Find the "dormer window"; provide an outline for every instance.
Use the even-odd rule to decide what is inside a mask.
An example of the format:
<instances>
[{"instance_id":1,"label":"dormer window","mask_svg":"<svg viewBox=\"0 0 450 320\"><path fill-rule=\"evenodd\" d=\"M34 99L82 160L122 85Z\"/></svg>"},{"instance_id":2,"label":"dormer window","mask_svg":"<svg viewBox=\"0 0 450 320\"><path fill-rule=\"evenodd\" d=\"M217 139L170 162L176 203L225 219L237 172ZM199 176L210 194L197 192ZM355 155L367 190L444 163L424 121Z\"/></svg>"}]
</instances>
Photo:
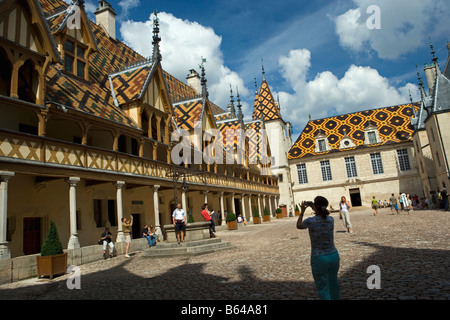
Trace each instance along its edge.
<instances>
[{"instance_id":1,"label":"dormer window","mask_svg":"<svg viewBox=\"0 0 450 320\"><path fill-rule=\"evenodd\" d=\"M366 145L370 145L375 144L383 142L382 141L379 135L378 130L376 126L370 122L369 122L367 126L365 128L365 139L364 144Z\"/></svg>"},{"instance_id":2,"label":"dormer window","mask_svg":"<svg viewBox=\"0 0 450 320\"><path fill-rule=\"evenodd\" d=\"M65 71L71 73L76 76L85 80L87 80L87 75L88 73L86 56L87 48L83 45L75 41L70 40L66 40L64 47L64 55Z\"/></svg>"},{"instance_id":3,"label":"dormer window","mask_svg":"<svg viewBox=\"0 0 450 320\"><path fill-rule=\"evenodd\" d=\"M326 135L320 131L319 132L315 137L315 151L316 153L321 152L325 152L331 150L331 148L330 146Z\"/></svg>"}]
</instances>

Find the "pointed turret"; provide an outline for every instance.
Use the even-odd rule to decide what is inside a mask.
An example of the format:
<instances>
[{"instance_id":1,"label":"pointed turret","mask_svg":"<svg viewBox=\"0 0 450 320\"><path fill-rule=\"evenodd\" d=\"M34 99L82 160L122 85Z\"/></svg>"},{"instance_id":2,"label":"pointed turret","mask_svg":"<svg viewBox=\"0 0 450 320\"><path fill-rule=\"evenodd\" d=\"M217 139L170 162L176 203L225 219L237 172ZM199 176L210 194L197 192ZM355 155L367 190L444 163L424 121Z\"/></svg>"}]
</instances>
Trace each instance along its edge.
<instances>
[{"instance_id":1,"label":"pointed turret","mask_svg":"<svg viewBox=\"0 0 450 320\"><path fill-rule=\"evenodd\" d=\"M160 51L159 42L160 44L161 39L159 36L159 20L157 16L157 12L155 9L154 13L153 26L153 39L152 43L153 47L153 52L152 59L153 63L161 62L162 58Z\"/></svg>"}]
</instances>

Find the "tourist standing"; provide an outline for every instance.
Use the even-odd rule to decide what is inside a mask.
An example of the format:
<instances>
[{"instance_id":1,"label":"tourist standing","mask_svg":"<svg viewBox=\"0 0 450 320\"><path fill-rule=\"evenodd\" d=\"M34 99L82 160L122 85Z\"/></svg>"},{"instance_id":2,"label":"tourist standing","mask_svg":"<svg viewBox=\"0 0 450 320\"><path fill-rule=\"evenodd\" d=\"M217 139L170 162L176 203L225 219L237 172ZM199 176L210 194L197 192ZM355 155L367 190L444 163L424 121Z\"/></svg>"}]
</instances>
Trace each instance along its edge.
<instances>
[{"instance_id":1,"label":"tourist standing","mask_svg":"<svg viewBox=\"0 0 450 320\"><path fill-rule=\"evenodd\" d=\"M131 214L131 217L129 221L126 220L126 218L122 218L122 229L124 233L126 245L125 250L125 257L129 258L130 257L128 253L130 245L131 245L131 229L133 222L133 217Z\"/></svg>"},{"instance_id":2,"label":"tourist standing","mask_svg":"<svg viewBox=\"0 0 450 320\"><path fill-rule=\"evenodd\" d=\"M201 213L205 220L210 222L209 232L210 230L210 238L214 238L217 237L216 234L214 221L212 218L213 213L209 212L208 210L208 206L209 205L205 204L202 206L202 210Z\"/></svg>"},{"instance_id":3,"label":"tourist standing","mask_svg":"<svg viewBox=\"0 0 450 320\"><path fill-rule=\"evenodd\" d=\"M179 203L178 203L175 210L173 212L172 217L172 221L175 227L175 230L178 244L180 244L180 241L184 243L184 235L186 228L186 215L185 211L181 208L181 204Z\"/></svg>"},{"instance_id":4,"label":"tourist standing","mask_svg":"<svg viewBox=\"0 0 450 320\"><path fill-rule=\"evenodd\" d=\"M327 209L328 205L328 200L321 196L317 196L312 203L303 201L301 205L301 211L296 225L298 229L308 229L311 243L311 266L312 272L318 293L321 299L326 300L340 300L340 289L337 278L339 267L339 255L334 243L334 220ZM316 216L308 218L303 221L303 217L307 206L311 206Z\"/></svg>"},{"instance_id":5,"label":"tourist standing","mask_svg":"<svg viewBox=\"0 0 450 320\"><path fill-rule=\"evenodd\" d=\"M342 196L339 204L340 208L340 215L343 221L344 225L344 226L347 230L348 233L353 234L352 227L350 220L349 211L351 207L350 203L346 200L345 196Z\"/></svg>"}]
</instances>

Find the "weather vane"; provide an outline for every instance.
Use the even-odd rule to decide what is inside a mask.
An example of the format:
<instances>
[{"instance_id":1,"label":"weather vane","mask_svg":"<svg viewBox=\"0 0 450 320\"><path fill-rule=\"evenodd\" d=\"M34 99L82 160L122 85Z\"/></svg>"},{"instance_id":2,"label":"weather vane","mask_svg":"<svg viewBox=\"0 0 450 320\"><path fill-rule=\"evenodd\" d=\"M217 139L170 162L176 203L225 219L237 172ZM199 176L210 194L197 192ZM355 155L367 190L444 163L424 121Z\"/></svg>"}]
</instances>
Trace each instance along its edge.
<instances>
[{"instance_id":1,"label":"weather vane","mask_svg":"<svg viewBox=\"0 0 450 320\"><path fill-rule=\"evenodd\" d=\"M206 58L201 57L201 64L199 66L200 69L203 69L204 67L204 63L208 62L207 61Z\"/></svg>"}]
</instances>

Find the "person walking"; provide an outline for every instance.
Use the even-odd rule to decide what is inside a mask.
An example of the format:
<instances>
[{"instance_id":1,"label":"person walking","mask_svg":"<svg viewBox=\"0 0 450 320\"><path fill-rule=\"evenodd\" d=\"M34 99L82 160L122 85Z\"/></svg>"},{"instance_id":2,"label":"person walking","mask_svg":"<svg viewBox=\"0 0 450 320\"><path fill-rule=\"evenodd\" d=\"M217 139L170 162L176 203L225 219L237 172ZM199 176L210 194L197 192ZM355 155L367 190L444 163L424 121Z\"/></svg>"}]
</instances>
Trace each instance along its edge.
<instances>
[{"instance_id":1,"label":"person walking","mask_svg":"<svg viewBox=\"0 0 450 320\"><path fill-rule=\"evenodd\" d=\"M173 212L172 217L172 221L175 227L175 230L178 244L180 244L180 241L184 243L184 235L186 228L186 215L185 211L181 208L181 204L179 203L178 203L176 208Z\"/></svg>"},{"instance_id":2,"label":"person walking","mask_svg":"<svg viewBox=\"0 0 450 320\"><path fill-rule=\"evenodd\" d=\"M378 216L378 206L379 208L378 202L375 197L376 196L373 196L372 203L372 207L374 210L374 215L377 216Z\"/></svg>"},{"instance_id":3,"label":"person walking","mask_svg":"<svg viewBox=\"0 0 450 320\"><path fill-rule=\"evenodd\" d=\"M337 276L340 262L339 255L334 243L334 220L327 209L329 203L327 199L321 196L317 196L313 202L301 202L301 212L297 221L296 227L301 230L308 229L311 243L311 267L314 280L319 296L323 300L340 300L340 289ZM314 212L315 216L303 220L304 212L309 205Z\"/></svg>"},{"instance_id":4,"label":"person walking","mask_svg":"<svg viewBox=\"0 0 450 320\"><path fill-rule=\"evenodd\" d=\"M351 207L350 203L346 200L345 196L342 196L339 204L340 210L340 215L343 221L344 225L344 226L349 234L353 234L352 226L350 220L349 211Z\"/></svg>"},{"instance_id":5,"label":"person walking","mask_svg":"<svg viewBox=\"0 0 450 320\"><path fill-rule=\"evenodd\" d=\"M390 203L391 211L393 215L395 214L394 211L395 209L398 215L399 214L398 210L398 206L397 199L394 194L395 193L392 193L390 199L389 198Z\"/></svg>"}]
</instances>

